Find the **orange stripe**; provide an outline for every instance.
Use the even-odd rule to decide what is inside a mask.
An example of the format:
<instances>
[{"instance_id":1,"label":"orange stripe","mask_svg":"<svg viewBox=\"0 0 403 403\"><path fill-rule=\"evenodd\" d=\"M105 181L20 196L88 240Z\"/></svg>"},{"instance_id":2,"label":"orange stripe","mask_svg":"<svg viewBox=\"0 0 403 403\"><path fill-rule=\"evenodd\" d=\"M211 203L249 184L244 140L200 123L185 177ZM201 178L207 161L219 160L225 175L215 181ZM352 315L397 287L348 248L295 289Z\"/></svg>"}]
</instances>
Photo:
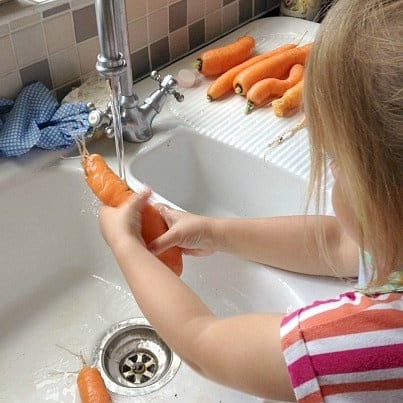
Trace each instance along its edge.
<instances>
[{"instance_id":1,"label":"orange stripe","mask_svg":"<svg viewBox=\"0 0 403 403\"><path fill-rule=\"evenodd\" d=\"M345 383L333 385L322 385L321 388L323 395L326 396L342 393L364 392L388 390L396 390L403 389L403 379L390 379L392 380L373 381L369 382L349 383Z\"/></svg>"},{"instance_id":2,"label":"orange stripe","mask_svg":"<svg viewBox=\"0 0 403 403\"><path fill-rule=\"evenodd\" d=\"M343 318L337 320L333 320L333 315L329 315L329 322L321 325L305 329L303 329L304 337L305 341L309 341L321 338L355 334L379 330L386 330L403 328L403 312L394 310L383 310L379 311L373 310L372 311L358 312L356 314Z\"/></svg>"},{"instance_id":3,"label":"orange stripe","mask_svg":"<svg viewBox=\"0 0 403 403\"><path fill-rule=\"evenodd\" d=\"M323 323L327 323L329 320L329 313L332 313L332 320L343 319L348 315L354 314L358 311L363 311L368 308L375 305L382 303L383 304L392 302L399 299L403 298L402 294L394 293L396 294L390 294L387 299L383 300L377 300L373 298L365 296L362 296L360 303L358 305L349 302L349 300L345 297L342 305L330 310L319 313L303 321L305 327L311 327Z\"/></svg>"},{"instance_id":4,"label":"orange stripe","mask_svg":"<svg viewBox=\"0 0 403 403\"><path fill-rule=\"evenodd\" d=\"M321 392L320 391L316 391L300 399L298 399L298 403L316 403L323 402L323 396Z\"/></svg>"}]
</instances>

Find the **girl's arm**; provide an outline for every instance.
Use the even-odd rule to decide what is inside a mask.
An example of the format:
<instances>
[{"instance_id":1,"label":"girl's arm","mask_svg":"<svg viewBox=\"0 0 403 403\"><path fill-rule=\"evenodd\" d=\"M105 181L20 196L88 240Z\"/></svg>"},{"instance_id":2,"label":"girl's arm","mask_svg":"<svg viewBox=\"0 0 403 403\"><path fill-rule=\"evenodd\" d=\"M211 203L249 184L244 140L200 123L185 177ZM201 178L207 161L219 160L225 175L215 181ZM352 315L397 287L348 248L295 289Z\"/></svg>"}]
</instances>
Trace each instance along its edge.
<instances>
[{"instance_id":1,"label":"girl's arm","mask_svg":"<svg viewBox=\"0 0 403 403\"><path fill-rule=\"evenodd\" d=\"M149 196L149 192L133 198L119 208L102 207L99 216L102 233L106 241L110 246L140 308L151 324L168 345L186 362L198 372L211 380L248 393L274 399L293 400L294 398L280 344L280 325L283 315L279 314L253 314L218 320L185 283L162 263L145 247L140 234L140 211ZM149 292L151 283L154 292Z\"/></svg>"},{"instance_id":2,"label":"girl's arm","mask_svg":"<svg viewBox=\"0 0 403 403\"><path fill-rule=\"evenodd\" d=\"M157 254L173 245L177 245L184 248L185 253L197 255L201 255L219 251L230 253L249 260L300 273L347 277L357 275L358 261L358 246L344 231L334 216L294 216L246 219L240 218L212 218L181 212L165 206L160 206L161 212L170 229L151 244L152 252ZM330 259L325 258L322 252L323 248L318 234L322 231L323 235L323 241Z\"/></svg>"}]
</instances>

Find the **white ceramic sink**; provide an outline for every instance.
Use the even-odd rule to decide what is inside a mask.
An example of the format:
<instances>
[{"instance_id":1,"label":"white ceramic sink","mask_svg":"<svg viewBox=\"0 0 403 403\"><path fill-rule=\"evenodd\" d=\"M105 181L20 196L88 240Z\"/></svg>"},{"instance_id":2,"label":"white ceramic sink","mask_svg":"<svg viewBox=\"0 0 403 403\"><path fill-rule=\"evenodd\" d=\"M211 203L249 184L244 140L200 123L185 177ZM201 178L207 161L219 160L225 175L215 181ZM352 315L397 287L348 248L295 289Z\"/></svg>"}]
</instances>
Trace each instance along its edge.
<instances>
[{"instance_id":1,"label":"white ceramic sink","mask_svg":"<svg viewBox=\"0 0 403 403\"><path fill-rule=\"evenodd\" d=\"M129 167L130 173L144 183L148 184L154 191L181 208L194 213L221 216L234 216L243 217L300 214L304 212L306 195L306 182L300 177L296 176L264 159L256 157L243 151L210 138L198 135L195 131L184 126L179 126L165 134L164 141L159 143L154 147L148 147L141 151L130 162Z\"/></svg>"},{"instance_id":2,"label":"white ceramic sink","mask_svg":"<svg viewBox=\"0 0 403 403\"><path fill-rule=\"evenodd\" d=\"M0 234L1 262L0 349L2 356L0 363L0 400L11 402L73 402L76 391L75 376L67 373L80 369L80 362L57 345L82 353L89 359L100 335L113 324L125 319L142 316L129 291L114 260L99 234L96 216L96 203L84 183L81 170L76 162L60 161L33 174L21 175L12 186L8 180L0 189L2 193L0 215L2 230ZM186 258L183 279L195 290L217 315L224 316L253 311L273 310L278 311L291 310L303 302L275 271L269 271L261 266L220 254L205 259ZM257 400L206 381L182 364L174 379L162 389L148 396L153 401L166 401L167 397L177 396L176 401L190 402L189 397L210 399L218 397L240 402ZM212 212L217 211L211 201ZM150 401L144 396L141 401Z\"/></svg>"},{"instance_id":3,"label":"white ceramic sink","mask_svg":"<svg viewBox=\"0 0 403 403\"><path fill-rule=\"evenodd\" d=\"M0 161L0 223L0 274L0 401L15 402L79 402L76 393L76 374L69 373L80 368L80 361L57 345L77 353L82 352L90 364L93 351L103 333L115 323L131 318L142 316L110 252L100 235L96 216L97 204L84 182L79 159L61 160L58 153L33 152L18 160ZM128 182L137 190L143 181L155 190L154 199L198 214L245 217L299 214L304 212L306 179L306 170L299 174L280 162L285 161L292 167L297 166L293 158L303 162L307 160L306 148L291 141L265 161L261 147L240 146L236 136L212 135L208 130L210 119L201 127L194 114L187 120L171 106L166 108L155 120L153 139L143 145L126 144L126 170ZM288 312L315 299L330 297L346 289L341 282L292 274L222 254L216 254L207 258L185 257L183 278L218 316L228 316L240 313L273 311ZM174 378L160 390L135 398L135 402L263 402L257 398L222 387L199 376L182 363ZM90 152L101 152L115 169L114 146L108 139L89 145ZM140 92L154 84L146 80L136 86ZM306 26L297 21L295 36L306 30ZM176 71L190 61L185 59L169 68ZM120 397L114 396L114 402L134 401ZM281 128L295 124L291 120ZM259 145L267 143L267 139L262 138ZM306 146L304 137L300 137L300 142ZM248 28L232 35L238 36Z\"/></svg>"}]
</instances>

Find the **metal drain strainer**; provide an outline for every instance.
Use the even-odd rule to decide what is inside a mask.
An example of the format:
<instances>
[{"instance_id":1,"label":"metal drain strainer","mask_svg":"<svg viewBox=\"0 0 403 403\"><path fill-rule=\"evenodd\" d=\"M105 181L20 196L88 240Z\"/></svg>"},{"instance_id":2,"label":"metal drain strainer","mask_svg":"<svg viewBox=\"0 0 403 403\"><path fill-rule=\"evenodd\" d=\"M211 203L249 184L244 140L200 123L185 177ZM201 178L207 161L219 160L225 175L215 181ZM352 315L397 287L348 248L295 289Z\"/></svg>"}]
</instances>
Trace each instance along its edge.
<instances>
[{"instance_id":1,"label":"metal drain strainer","mask_svg":"<svg viewBox=\"0 0 403 403\"><path fill-rule=\"evenodd\" d=\"M144 318L134 318L116 324L109 329L102 338L96 350L96 366L100 369L108 389L114 393L129 397L142 395L157 390L171 380L176 373L181 362L179 358L164 342Z\"/></svg>"}]
</instances>

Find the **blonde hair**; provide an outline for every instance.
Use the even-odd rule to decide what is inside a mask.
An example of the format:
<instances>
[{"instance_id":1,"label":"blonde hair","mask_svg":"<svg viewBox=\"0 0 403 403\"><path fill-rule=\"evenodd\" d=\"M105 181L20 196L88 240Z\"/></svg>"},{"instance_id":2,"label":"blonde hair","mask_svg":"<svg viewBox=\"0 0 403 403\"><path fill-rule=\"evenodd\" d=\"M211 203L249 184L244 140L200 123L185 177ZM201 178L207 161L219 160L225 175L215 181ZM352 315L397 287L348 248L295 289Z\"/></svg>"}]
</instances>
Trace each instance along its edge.
<instances>
[{"instance_id":1,"label":"blonde hair","mask_svg":"<svg viewBox=\"0 0 403 403\"><path fill-rule=\"evenodd\" d=\"M403 186L403 0L339 0L334 2L319 30L307 65L304 100L306 116L311 135L311 160L310 195L315 195L318 210L323 203L326 183L327 154L334 158L347 184L343 191L358 221L361 251L368 250L378 264L375 280L384 279L398 265L402 258L403 210L402 190Z\"/></svg>"}]
</instances>

